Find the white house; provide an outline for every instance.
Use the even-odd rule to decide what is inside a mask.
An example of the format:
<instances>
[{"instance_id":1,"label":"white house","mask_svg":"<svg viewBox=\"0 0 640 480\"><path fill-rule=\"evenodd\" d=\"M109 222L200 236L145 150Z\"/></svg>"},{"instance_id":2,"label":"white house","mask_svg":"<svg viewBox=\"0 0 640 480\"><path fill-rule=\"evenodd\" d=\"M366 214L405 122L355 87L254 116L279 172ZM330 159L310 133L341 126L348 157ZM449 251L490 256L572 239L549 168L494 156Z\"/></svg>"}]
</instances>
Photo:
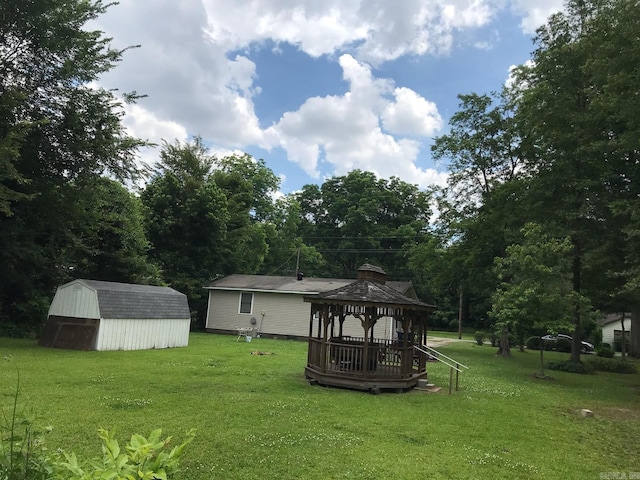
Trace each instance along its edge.
<instances>
[{"instance_id":1,"label":"white house","mask_svg":"<svg viewBox=\"0 0 640 480\"><path fill-rule=\"evenodd\" d=\"M303 296L323 293L346 286L354 281L353 279L307 278L299 280L295 277L282 276L245 275L234 274L217 280L205 287L209 292L206 331L218 333L236 333L240 329L248 329L253 336L261 335L286 338L308 338L311 304L303 301ZM376 336L383 338L393 338L395 328L392 319L379 319L376 328ZM388 281L387 285L412 298L416 298L416 293L411 282L402 282ZM345 335L361 335L361 329L355 329L352 333L345 324Z\"/></svg>"},{"instance_id":2,"label":"white house","mask_svg":"<svg viewBox=\"0 0 640 480\"><path fill-rule=\"evenodd\" d=\"M186 295L168 287L130 284L79 279L58 287L48 313L47 321L39 341L40 346L87 350L136 350L187 346L190 327L190 313Z\"/></svg>"},{"instance_id":3,"label":"white house","mask_svg":"<svg viewBox=\"0 0 640 480\"><path fill-rule=\"evenodd\" d=\"M621 341L622 335L622 318L624 314L624 328L627 339L630 339L631 323L631 313L615 313L613 314L609 314L602 318L600 322L602 329L602 342L607 343L613 347L616 340Z\"/></svg>"}]
</instances>

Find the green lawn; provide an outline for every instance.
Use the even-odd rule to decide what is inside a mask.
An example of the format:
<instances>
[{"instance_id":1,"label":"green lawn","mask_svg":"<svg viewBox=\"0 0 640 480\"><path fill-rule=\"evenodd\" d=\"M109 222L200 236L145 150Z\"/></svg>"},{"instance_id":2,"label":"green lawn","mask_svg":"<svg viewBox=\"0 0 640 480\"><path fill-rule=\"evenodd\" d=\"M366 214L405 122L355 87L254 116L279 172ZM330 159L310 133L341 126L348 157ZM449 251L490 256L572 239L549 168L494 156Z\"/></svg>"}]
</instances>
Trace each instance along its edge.
<instances>
[{"instance_id":1,"label":"green lawn","mask_svg":"<svg viewBox=\"0 0 640 480\"><path fill-rule=\"evenodd\" d=\"M43 424L54 428L47 438L49 448L62 447L86 458L99 454L98 427L116 428L122 441L135 432L145 434L158 427L179 440L190 427L198 431L183 457L181 479L389 479L479 479L597 479L611 472L640 472L640 375L601 374L585 376L552 371L553 380L537 380L531 375L537 370L538 353L515 353L512 359L495 358L495 348L462 342L440 349L471 368L461 376L460 391L446 395L449 372L442 364L431 365L430 380L444 387L441 393L370 394L352 391L309 386L303 377L307 345L303 342L256 339L250 343L238 342L231 336L192 334L188 348L127 352L82 352L38 348L33 341L0 339L0 354L12 358L0 364L0 399L6 408L11 402L18 365L21 379L21 403L41 415ZM581 418L577 411L582 408L594 410L595 418ZM546 360L565 358L561 353L545 352ZM249 355L256 350L271 352L271 356Z\"/></svg>"}]
</instances>

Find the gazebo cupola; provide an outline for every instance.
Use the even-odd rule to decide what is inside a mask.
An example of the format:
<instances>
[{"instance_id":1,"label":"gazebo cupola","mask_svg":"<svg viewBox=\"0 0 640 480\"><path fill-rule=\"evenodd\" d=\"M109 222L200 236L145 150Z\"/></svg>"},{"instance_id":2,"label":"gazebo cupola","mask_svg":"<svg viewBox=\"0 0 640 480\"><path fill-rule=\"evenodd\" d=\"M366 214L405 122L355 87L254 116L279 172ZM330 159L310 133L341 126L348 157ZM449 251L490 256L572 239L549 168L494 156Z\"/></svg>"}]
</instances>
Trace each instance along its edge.
<instances>
[{"instance_id":1,"label":"gazebo cupola","mask_svg":"<svg viewBox=\"0 0 640 480\"><path fill-rule=\"evenodd\" d=\"M385 271L377 266L366 264L359 268L356 280L342 288L316 295L303 297L305 301L311 303L308 356L305 374L311 383L367 390L377 393L382 389L406 390L416 386L419 379L426 378L426 368L427 354L413 347L426 344L428 314L434 307L407 296L387 285ZM382 329L375 328L381 324L386 327ZM380 329L384 335L377 334Z\"/></svg>"}]
</instances>

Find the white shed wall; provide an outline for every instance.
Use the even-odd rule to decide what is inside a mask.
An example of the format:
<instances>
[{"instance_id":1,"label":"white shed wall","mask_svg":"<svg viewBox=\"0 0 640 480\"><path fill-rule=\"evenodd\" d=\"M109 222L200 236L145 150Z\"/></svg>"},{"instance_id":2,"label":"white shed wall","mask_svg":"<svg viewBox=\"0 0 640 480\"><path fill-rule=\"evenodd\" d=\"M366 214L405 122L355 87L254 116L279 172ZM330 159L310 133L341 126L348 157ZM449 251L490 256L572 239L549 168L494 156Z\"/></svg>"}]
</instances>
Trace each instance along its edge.
<instances>
[{"instance_id":1,"label":"white shed wall","mask_svg":"<svg viewBox=\"0 0 640 480\"><path fill-rule=\"evenodd\" d=\"M131 350L154 349L188 346L190 319L101 319L96 344L96 350Z\"/></svg>"},{"instance_id":2,"label":"white shed wall","mask_svg":"<svg viewBox=\"0 0 640 480\"><path fill-rule=\"evenodd\" d=\"M58 287L51 305L49 309L49 315L80 318L99 319L100 315L97 295L96 291L80 283L73 282L62 287Z\"/></svg>"},{"instance_id":3,"label":"white shed wall","mask_svg":"<svg viewBox=\"0 0 640 480\"><path fill-rule=\"evenodd\" d=\"M622 331L622 325L619 320L608 324L602 327L602 338L603 343L607 343L613 346L614 342L614 331L617 330ZM625 317L624 324L626 335L628 335L631 329L631 319Z\"/></svg>"}]
</instances>

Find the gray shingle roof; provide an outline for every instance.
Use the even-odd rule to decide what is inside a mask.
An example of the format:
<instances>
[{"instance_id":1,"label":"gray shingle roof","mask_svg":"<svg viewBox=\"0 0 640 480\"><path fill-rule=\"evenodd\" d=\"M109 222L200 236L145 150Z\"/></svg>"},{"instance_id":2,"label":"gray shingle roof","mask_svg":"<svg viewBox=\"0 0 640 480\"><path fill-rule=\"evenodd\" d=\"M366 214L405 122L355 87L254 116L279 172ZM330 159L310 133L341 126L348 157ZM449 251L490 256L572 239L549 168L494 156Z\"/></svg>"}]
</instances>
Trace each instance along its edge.
<instances>
[{"instance_id":1,"label":"gray shingle roof","mask_svg":"<svg viewBox=\"0 0 640 480\"><path fill-rule=\"evenodd\" d=\"M191 318L186 295L168 287L155 286L88 280L79 280L97 292L100 314L102 318L122 319L186 319Z\"/></svg>"},{"instance_id":2,"label":"gray shingle roof","mask_svg":"<svg viewBox=\"0 0 640 480\"><path fill-rule=\"evenodd\" d=\"M233 274L215 281L203 288L213 290L234 290L290 293L311 294L326 292L348 285L354 281L353 279L318 278L311 277L298 281L295 277L285 276L247 275ZM407 293L412 287L412 283L407 281L387 281L386 284L398 292Z\"/></svg>"}]
</instances>

